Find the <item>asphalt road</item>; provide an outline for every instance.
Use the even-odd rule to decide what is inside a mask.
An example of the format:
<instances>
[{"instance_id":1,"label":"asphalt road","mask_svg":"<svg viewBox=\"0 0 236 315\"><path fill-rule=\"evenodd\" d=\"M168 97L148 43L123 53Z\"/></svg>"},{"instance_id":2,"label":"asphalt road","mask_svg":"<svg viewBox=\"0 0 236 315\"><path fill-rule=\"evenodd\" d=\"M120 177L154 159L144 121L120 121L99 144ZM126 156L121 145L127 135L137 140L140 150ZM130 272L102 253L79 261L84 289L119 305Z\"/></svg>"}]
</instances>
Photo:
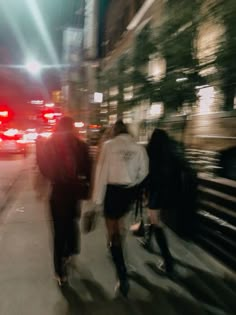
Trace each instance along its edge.
<instances>
[{"instance_id":1,"label":"asphalt road","mask_svg":"<svg viewBox=\"0 0 236 315\"><path fill-rule=\"evenodd\" d=\"M197 246L179 239L169 230L168 235L172 252L176 260L176 271L173 278L168 278L157 271L156 264L159 258L158 253L152 254L145 252L139 245L137 240L129 233L127 237L126 257L130 276L131 286L129 297L126 301L114 293L114 288L116 281L115 274L106 245L105 231L102 217L99 219L96 230L89 234L81 236L81 254L73 262L69 270L69 285L62 292L58 287L54 277L52 261L51 225L46 199L38 199L33 186L35 174L34 167L34 159L32 155L25 160L18 158L12 161L0 161L0 167L6 177L1 177L1 181L10 174L6 169L6 165L18 171L19 176L13 190L14 193L6 205L0 216L0 315L94 315L142 315L146 314L175 315L217 315L236 314L236 284L235 275ZM132 221L132 215L128 220L129 225Z\"/></svg>"}]
</instances>

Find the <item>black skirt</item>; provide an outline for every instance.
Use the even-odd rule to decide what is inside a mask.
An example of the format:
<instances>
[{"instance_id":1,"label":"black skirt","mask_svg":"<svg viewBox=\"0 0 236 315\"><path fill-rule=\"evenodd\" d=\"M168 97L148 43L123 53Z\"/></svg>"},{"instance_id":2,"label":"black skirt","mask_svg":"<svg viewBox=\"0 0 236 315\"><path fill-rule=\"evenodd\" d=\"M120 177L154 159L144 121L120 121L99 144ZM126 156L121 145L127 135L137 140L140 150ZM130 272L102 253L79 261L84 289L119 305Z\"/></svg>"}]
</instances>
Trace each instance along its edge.
<instances>
[{"instance_id":1,"label":"black skirt","mask_svg":"<svg viewBox=\"0 0 236 315\"><path fill-rule=\"evenodd\" d=\"M106 193L104 203L104 214L105 218L114 219L119 219L123 217L130 209L130 207L134 201L136 194L135 195L136 189L136 187L128 187L124 185L109 185L111 184L107 185Z\"/></svg>"}]
</instances>

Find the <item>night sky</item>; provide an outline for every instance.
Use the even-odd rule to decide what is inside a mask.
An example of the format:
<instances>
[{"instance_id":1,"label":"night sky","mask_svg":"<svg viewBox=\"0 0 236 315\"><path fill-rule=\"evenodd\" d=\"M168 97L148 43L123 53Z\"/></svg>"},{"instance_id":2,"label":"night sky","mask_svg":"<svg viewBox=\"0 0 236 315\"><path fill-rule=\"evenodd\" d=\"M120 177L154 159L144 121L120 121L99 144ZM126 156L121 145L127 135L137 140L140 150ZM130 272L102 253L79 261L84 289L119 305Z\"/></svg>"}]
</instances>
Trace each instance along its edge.
<instances>
[{"instance_id":1,"label":"night sky","mask_svg":"<svg viewBox=\"0 0 236 315\"><path fill-rule=\"evenodd\" d=\"M57 62L56 58L61 59L61 52L62 32L64 27L71 26L75 26L78 22L79 17L75 13L79 7L79 1L75 0L0 0L0 63L6 63L23 64L28 58L39 59L42 63L51 64Z\"/></svg>"},{"instance_id":2,"label":"night sky","mask_svg":"<svg viewBox=\"0 0 236 315\"><path fill-rule=\"evenodd\" d=\"M51 65L61 63L62 57L62 41L63 29L67 27L74 27L79 25L81 18L78 13L81 12L80 8L82 0L0 0L0 103L7 103L11 106L24 111L24 105L28 99L35 99L49 96L51 91L60 88L60 79L59 72L55 70L51 70L43 71L40 80L36 80L28 75L22 70L13 69L9 70L6 66L24 65L29 59L37 60L42 64Z\"/></svg>"}]
</instances>

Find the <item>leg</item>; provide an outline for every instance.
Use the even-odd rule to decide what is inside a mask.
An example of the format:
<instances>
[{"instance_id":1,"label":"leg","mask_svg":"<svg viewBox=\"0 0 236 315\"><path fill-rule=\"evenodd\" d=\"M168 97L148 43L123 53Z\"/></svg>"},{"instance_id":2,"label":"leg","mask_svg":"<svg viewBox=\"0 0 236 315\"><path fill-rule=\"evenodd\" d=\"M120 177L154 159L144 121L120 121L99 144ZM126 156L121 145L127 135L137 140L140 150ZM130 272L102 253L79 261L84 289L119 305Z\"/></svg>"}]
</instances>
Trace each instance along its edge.
<instances>
[{"instance_id":1,"label":"leg","mask_svg":"<svg viewBox=\"0 0 236 315\"><path fill-rule=\"evenodd\" d=\"M154 225L150 224L149 225L145 227L145 230L143 239L140 241L142 246L146 249L151 252L153 251L152 246L151 239L152 241L153 230L153 226Z\"/></svg>"},{"instance_id":2,"label":"leg","mask_svg":"<svg viewBox=\"0 0 236 315\"><path fill-rule=\"evenodd\" d=\"M160 210L153 210L149 209L149 215L151 223L153 227L153 229L156 241L160 249L161 253L161 254L164 259L165 270L170 273L173 269L173 259L169 250L168 245L167 239L163 230L160 218Z\"/></svg>"},{"instance_id":3,"label":"leg","mask_svg":"<svg viewBox=\"0 0 236 315\"><path fill-rule=\"evenodd\" d=\"M64 278L66 275L65 269L64 266L64 259L63 261L64 256L66 241L65 243L64 228L64 224L60 219L59 221L58 219L53 221L54 229L54 266L56 275L60 278Z\"/></svg>"},{"instance_id":4,"label":"leg","mask_svg":"<svg viewBox=\"0 0 236 315\"><path fill-rule=\"evenodd\" d=\"M125 296L127 296L129 289L129 285L127 277L127 273L123 254L122 245L122 239L120 230L120 226L123 224L121 220L114 220L106 218L106 223L110 245L110 249L112 257L116 270L119 281L119 288L121 293Z\"/></svg>"},{"instance_id":5,"label":"leg","mask_svg":"<svg viewBox=\"0 0 236 315\"><path fill-rule=\"evenodd\" d=\"M69 258L70 257L74 255L79 254L80 250L80 233L78 221L80 216L78 215L77 214L77 205L79 206L75 197L74 199L71 199L67 206L70 213L68 213L67 224L67 228L65 229L66 235L66 248L65 257Z\"/></svg>"},{"instance_id":6,"label":"leg","mask_svg":"<svg viewBox=\"0 0 236 315\"><path fill-rule=\"evenodd\" d=\"M67 235L66 240L66 248L65 257L70 258L68 257L79 254L80 248L80 235L79 226L76 218L71 218L67 224L68 226L65 232L66 232Z\"/></svg>"},{"instance_id":7,"label":"leg","mask_svg":"<svg viewBox=\"0 0 236 315\"><path fill-rule=\"evenodd\" d=\"M56 215L57 207L57 202L53 199L50 200L50 205L52 217L53 226L54 252L54 267L55 273L58 279L59 285L61 285L63 281L64 281L66 277L66 273L65 271L63 258L64 256L66 245L65 229L64 222L63 218L58 215Z\"/></svg>"}]
</instances>

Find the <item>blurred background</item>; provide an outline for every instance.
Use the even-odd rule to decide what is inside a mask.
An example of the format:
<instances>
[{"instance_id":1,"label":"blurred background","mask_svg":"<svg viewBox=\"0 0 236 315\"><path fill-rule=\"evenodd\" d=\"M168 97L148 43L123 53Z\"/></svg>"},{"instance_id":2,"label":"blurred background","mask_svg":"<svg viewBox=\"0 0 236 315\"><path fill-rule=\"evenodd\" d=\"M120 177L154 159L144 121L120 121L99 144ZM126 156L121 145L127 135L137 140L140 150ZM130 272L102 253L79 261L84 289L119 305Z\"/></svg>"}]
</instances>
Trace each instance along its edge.
<instances>
[{"instance_id":1,"label":"blurred background","mask_svg":"<svg viewBox=\"0 0 236 315\"><path fill-rule=\"evenodd\" d=\"M184 145L188 159L198 173L200 184L200 204L198 213L199 229L198 241L231 265L235 265L235 259L232 254L236 248L234 237L236 222L235 210L236 150L236 30L235 26L236 0L64 0L51 1L43 0L9 0L1 3L0 24L0 153L20 153L24 156L34 151L34 145L39 135L49 138L58 119L63 115L71 115L74 119L77 133L91 145L91 149L94 153L103 129L113 125L117 118L122 118L128 125L137 142L146 144L154 128L159 127L166 130L179 142ZM11 159L12 156L0 160L1 173ZM6 177L2 177L1 181L5 187Z\"/></svg>"}]
</instances>

